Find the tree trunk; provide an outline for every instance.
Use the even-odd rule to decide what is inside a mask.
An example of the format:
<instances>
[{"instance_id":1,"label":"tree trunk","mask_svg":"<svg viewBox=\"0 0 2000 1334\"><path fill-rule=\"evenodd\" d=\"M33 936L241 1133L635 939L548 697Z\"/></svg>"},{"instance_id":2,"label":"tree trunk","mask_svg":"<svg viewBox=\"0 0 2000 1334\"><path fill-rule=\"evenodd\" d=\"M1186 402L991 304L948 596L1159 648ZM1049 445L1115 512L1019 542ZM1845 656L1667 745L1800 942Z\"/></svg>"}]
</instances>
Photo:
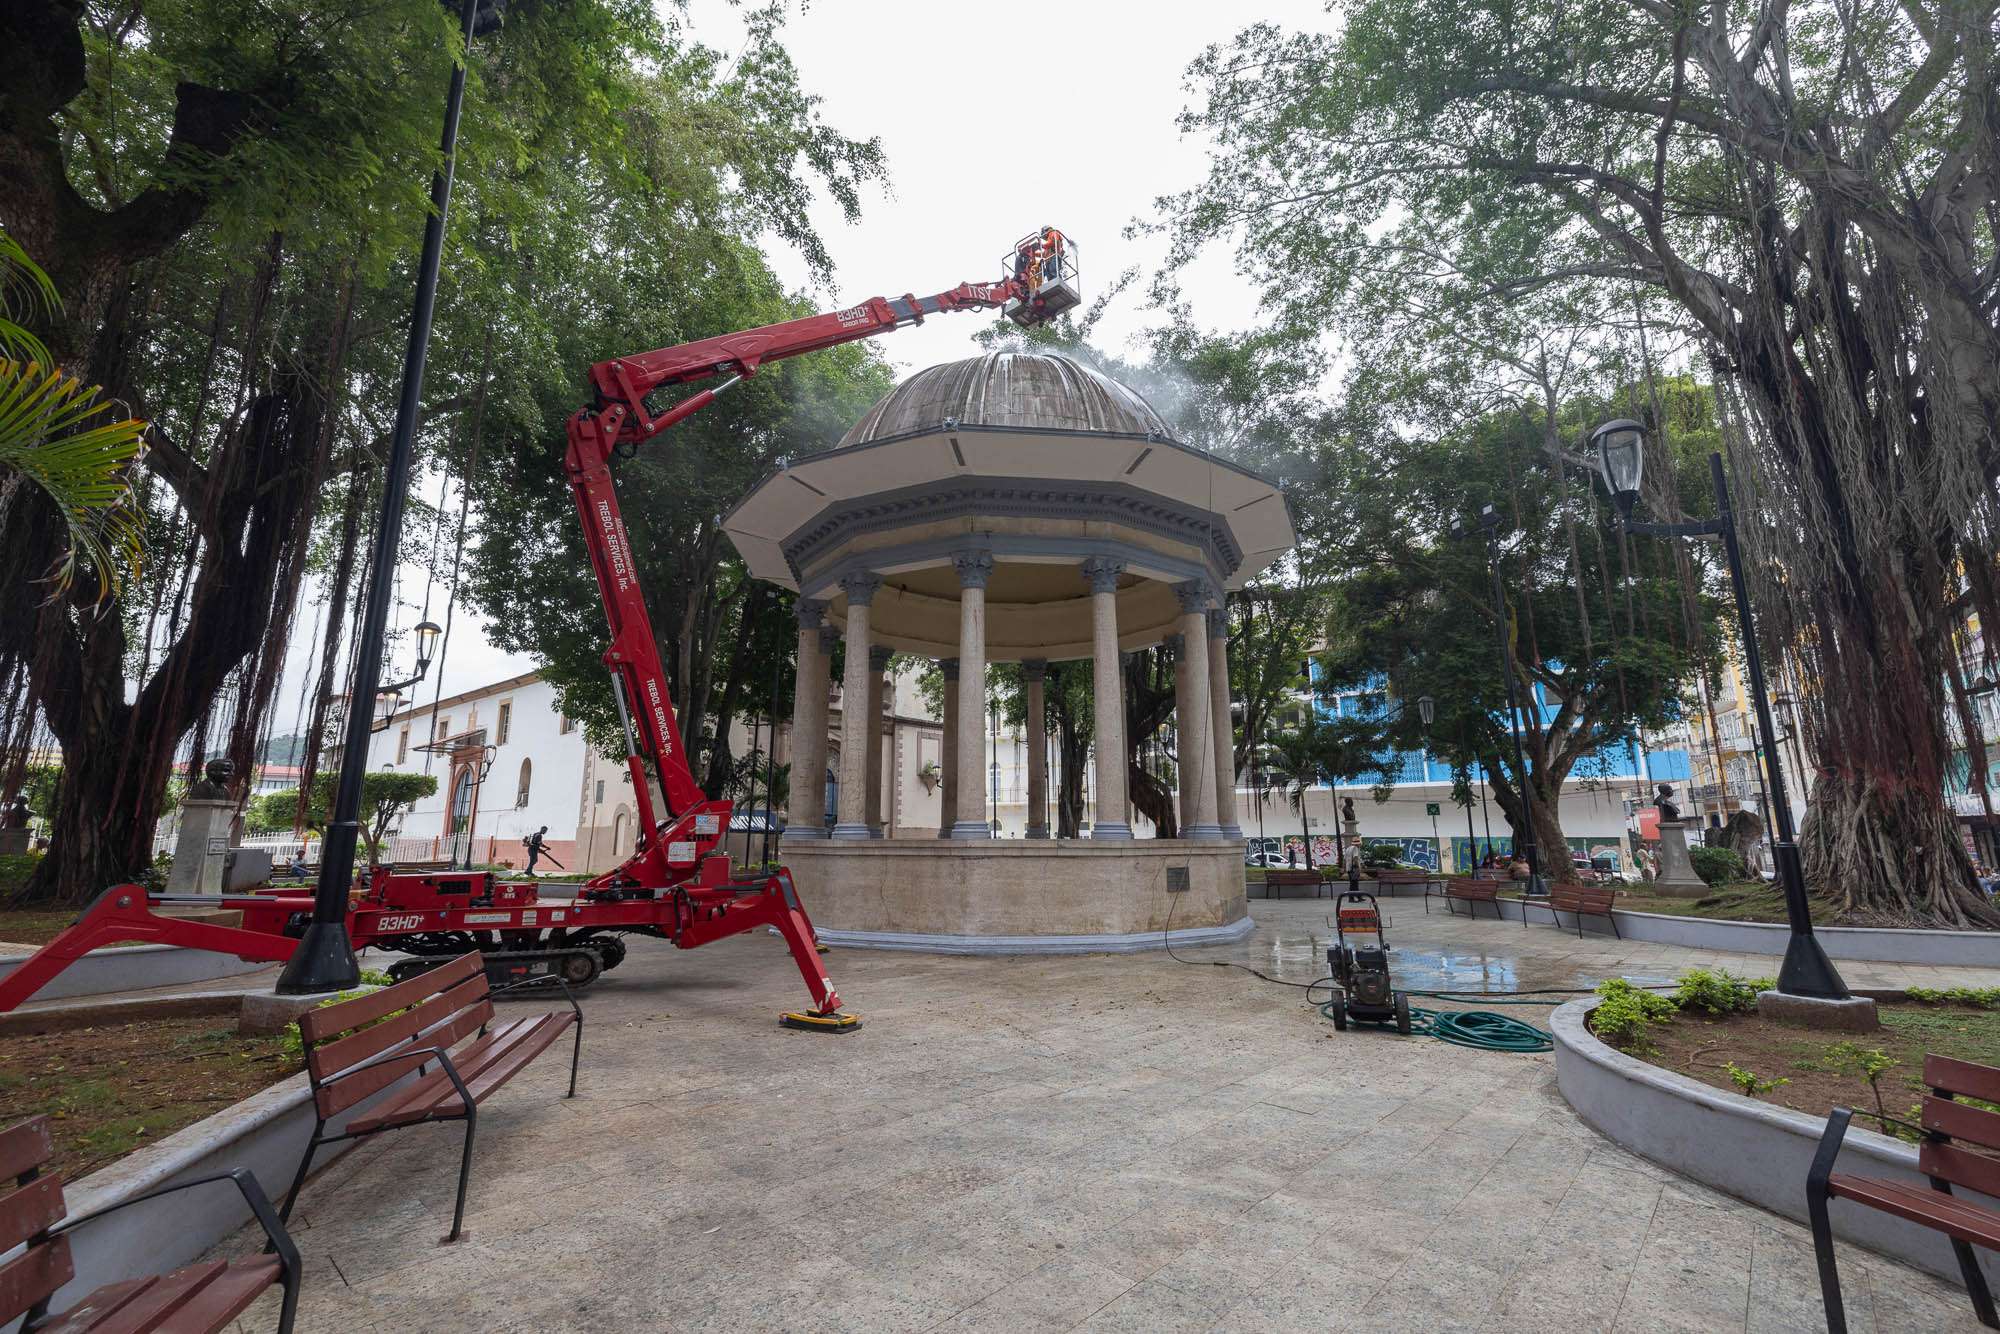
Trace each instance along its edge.
<instances>
[{"instance_id":1,"label":"tree trunk","mask_svg":"<svg viewBox=\"0 0 2000 1334\"><path fill-rule=\"evenodd\" d=\"M294 533L299 509L313 505L319 481L315 471L320 396L295 380L285 380L278 391L255 398L238 428L214 452L212 531L222 539L203 543L185 630L128 706L123 665L127 644L121 617L46 602L35 619L38 644L29 658L31 686L66 757L49 851L20 894L24 902L85 903L110 884L133 879L150 866L153 831L161 812L174 751L187 724L261 641L271 614L283 549ZM38 521L52 526L53 516L43 512Z\"/></svg>"}]
</instances>

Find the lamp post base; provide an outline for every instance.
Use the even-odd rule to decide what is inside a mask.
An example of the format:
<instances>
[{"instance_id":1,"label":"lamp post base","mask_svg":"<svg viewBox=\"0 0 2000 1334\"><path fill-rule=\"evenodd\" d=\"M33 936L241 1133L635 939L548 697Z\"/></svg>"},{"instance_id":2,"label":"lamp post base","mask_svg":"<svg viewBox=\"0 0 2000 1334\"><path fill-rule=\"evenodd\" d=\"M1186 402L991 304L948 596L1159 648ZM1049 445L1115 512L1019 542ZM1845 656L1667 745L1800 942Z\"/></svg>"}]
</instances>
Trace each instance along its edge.
<instances>
[{"instance_id":1,"label":"lamp post base","mask_svg":"<svg viewBox=\"0 0 2000 1334\"><path fill-rule=\"evenodd\" d=\"M1766 991L1758 993L1757 1014L1761 1017L1805 1028L1847 1032L1871 1032L1880 1027L1875 1000L1865 997L1830 998L1789 994L1781 991Z\"/></svg>"},{"instance_id":2,"label":"lamp post base","mask_svg":"<svg viewBox=\"0 0 2000 1334\"><path fill-rule=\"evenodd\" d=\"M1833 1001L1847 1001L1851 994L1815 935L1794 929L1779 972L1777 990L1787 995Z\"/></svg>"},{"instance_id":3,"label":"lamp post base","mask_svg":"<svg viewBox=\"0 0 2000 1334\"><path fill-rule=\"evenodd\" d=\"M296 996L338 991L354 987L359 981L360 969L344 922L315 922L309 924L299 945L286 964L274 988L278 995Z\"/></svg>"}]
</instances>

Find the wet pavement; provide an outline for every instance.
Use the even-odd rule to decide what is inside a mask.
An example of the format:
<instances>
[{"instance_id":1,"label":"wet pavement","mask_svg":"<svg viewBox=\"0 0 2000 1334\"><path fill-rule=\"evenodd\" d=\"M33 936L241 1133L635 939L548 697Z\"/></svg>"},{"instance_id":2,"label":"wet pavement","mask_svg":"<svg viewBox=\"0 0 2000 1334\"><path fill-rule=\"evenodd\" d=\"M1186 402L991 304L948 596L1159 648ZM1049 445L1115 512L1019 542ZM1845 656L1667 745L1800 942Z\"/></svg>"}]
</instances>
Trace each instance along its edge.
<instances>
[{"instance_id":1,"label":"wet pavement","mask_svg":"<svg viewBox=\"0 0 2000 1334\"><path fill-rule=\"evenodd\" d=\"M978 959L846 950L828 956L836 982L866 1028L837 1038L778 1029L775 1013L805 999L780 941L756 934L686 953L637 940L625 965L589 991L579 1097L562 1100L565 1061L542 1060L481 1108L465 1241L444 1248L460 1141L458 1125L419 1127L364 1144L309 1184L293 1221L307 1267L300 1331L701 1330L1374 1330L1821 1329L1810 1240L1802 1227L1676 1177L1614 1146L1577 1121L1555 1088L1553 1057L1481 1052L1375 1031L1336 1035L1299 989L1207 963L1234 961L1297 984L1322 974L1329 901L1254 901L1257 934L1233 946L1131 955ZM1697 963L1767 973L1769 957L1717 955L1425 912L1407 898L1385 902L1399 984L1424 991L1586 988L1607 975L1662 981ZM1868 1251L1843 1251L1853 1329L1975 1329L1961 1292ZM1938 983L1944 971L1842 965L1856 984ZM241 1325L269 1329L276 1304L267 1298ZM242 1233L222 1253L254 1249Z\"/></svg>"}]
</instances>

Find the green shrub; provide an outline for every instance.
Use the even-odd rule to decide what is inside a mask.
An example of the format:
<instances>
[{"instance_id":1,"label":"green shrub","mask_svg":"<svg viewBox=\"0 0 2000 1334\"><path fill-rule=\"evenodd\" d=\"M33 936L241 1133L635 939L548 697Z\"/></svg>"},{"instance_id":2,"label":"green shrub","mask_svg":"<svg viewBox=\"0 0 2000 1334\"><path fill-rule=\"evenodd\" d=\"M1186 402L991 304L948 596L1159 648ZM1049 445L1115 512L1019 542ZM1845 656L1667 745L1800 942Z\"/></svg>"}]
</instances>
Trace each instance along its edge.
<instances>
[{"instance_id":1,"label":"green shrub","mask_svg":"<svg viewBox=\"0 0 2000 1334\"><path fill-rule=\"evenodd\" d=\"M1596 993L1603 998L1592 1014L1592 1028L1599 1037L1615 1045L1638 1051L1651 1050L1644 1033L1650 1026L1668 1021L1676 1013L1677 1005L1673 998L1642 989L1621 978L1613 978L1600 983Z\"/></svg>"},{"instance_id":2,"label":"green shrub","mask_svg":"<svg viewBox=\"0 0 2000 1334\"><path fill-rule=\"evenodd\" d=\"M1944 989L1917 987L1907 988L1906 993L1911 1000L1932 1004L1955 1003L1987 1008L2000 1008L2000 987L1979 988L1959 986Z\"/></svg>"},{"instance_id":3,"label":"green shrub","mask_svg":"<svg viewBox=\"0 0 2000 1334\"><path fill-rule=\"evenodd\" d=\"M0 856L0 903L10 899L24 888L41 861L43 854L36 852Z\"/></svg>"},{"instance_id":4,"label":"green shrub","mask_svg":"<svg viewBox=\"0 0 2000 1334\"><path fill-rule=\"evenodd\" d=\"M323 1008L366 994L370 991L390 985L391 981L387 974L374 970L363 970L359 976L359 983L355 989L343 991L322 1001L317 1008ZM286 1028L279 1038L279 1051L290 1065L303 1065L305 1058L303 1039L298 1024L294 1022ZM373 1022L378 1023L403 1012L398 1009Z\"/></svg>"},{"instance_id":5,"label":"green shrub","mask_svg":"<svg viewBox=\"0 0 2000 1334\"><path fill-rule=\"evenodd\" d=\"M1734 1083L1748 1095L1757 1096L1789 1083L1787 1078L1762 1079L1753 1072L1737 1065L1733 1062L1727 1062L1724 1067L1725 1071Z\"/></svg>"},{"instance_id":6,"label":"green shrub","mask_svg":"<svg viewBox=\"0 0 2000 1334\"><path fill-rule=\"evenodd\" d=\"M1675 995L1676 1002L1681 1009L1698 1009L1714 1015L1724 1015L1746 1012L1754 1008L1758 991L1772 985L1768 979L1741 979L1724 969L1695 968L1682 977Z\"/></svg>"},{"instance_id":7,"label":"green shrub","mask_svg":"<svg viewBox=\"0 0 2000 1334\"><path fill-rule=\"evenodd\" d=\"M1704 846L1689 848L1690 861L1697 875L1707 884L1712 886L1749 877L1748 868L1743 859L1735 850L1724 847Z\"/></svg>"}]
</instances>

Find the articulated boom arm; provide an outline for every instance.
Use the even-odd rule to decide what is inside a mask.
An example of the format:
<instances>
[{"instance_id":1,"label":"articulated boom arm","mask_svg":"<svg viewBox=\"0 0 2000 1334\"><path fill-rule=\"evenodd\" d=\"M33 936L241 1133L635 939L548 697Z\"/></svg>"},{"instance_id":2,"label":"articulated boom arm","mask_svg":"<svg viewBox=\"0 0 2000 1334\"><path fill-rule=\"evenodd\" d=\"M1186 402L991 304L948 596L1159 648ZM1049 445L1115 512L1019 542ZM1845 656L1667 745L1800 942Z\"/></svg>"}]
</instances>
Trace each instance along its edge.
<instances>
[{"instance_id":1,"label":"articulated boom arm","mask_svg":"<svg viewBox=\"0 0 2000 1334\"><path fill-rule=\"evenodd\" d=\"M766 363L886 333L938 313L1018 305L1010 314L1024 325L1037 323L1075 303L1074 288L1064 288L1065 304L1053 304L1041 295L1043 266L1017 265L1017 276L990 283L967 283L928 297L872 298L853 307L598 363L590 372L596 404L569 419L566 469L612 635L605 657L624 728L639 826L635 853L625 864L591 884L664 886L687 878L726 831L729 803L710 802L694 780L678 735L675 711L636 573L610 470L613 453L624 455L713 402L718 395ZM654 391L718 376L728 377L655 415L645 401ZM1051 230L1036 234L1016 249L1024 261L1039 242L1043 257L1066 256L1067 241ZM657 773L667 810L655 811L646 760ZM1049 274L1059 273L1062 259L1049 259Z\"/></svg>"}]
</instances>

